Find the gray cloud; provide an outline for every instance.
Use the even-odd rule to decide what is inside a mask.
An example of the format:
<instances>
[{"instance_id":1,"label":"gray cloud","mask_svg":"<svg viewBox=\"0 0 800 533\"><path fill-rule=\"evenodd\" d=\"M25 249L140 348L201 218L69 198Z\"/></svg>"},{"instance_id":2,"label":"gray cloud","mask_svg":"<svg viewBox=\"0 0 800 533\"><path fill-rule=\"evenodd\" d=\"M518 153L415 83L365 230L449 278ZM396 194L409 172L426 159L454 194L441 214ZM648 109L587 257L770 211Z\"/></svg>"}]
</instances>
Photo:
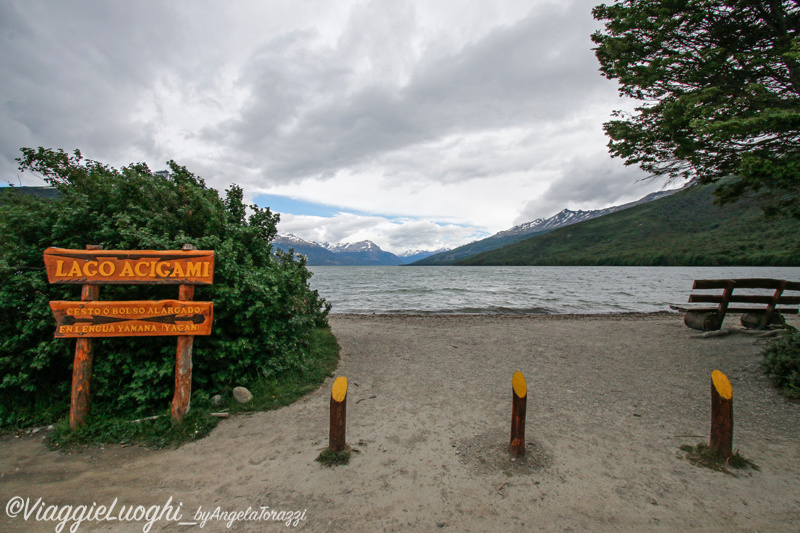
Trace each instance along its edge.
<instances>
[{"instance_id":1,"label":"gray cloud","mask_svg":"<svg viewBox=\"0 0 800 533\"><path fill-rule=\"evenodd\" d=\"M442 225L427 221L420 220L406 222L386 232L389 250L402 251L413 249L439 249L444 247L453 248L471 240L488 236L484 233L480 232L473 228L447 224Z\"/></svg>"},{"instance_id":2,"label":"gray cloud","mask_svg":"<svg viewBox=\"0 0 800 533\"><path fill-rule=\"evenodd\" d=\"M451 224L441 224L426 220L399 220L376 216L362 216L345 213L324 219L318 217L283 215L278 229L283 233L292 233L304 239L319 242L331 242L371 240L385 250L398 253L411 249L426 249L453 248L479 238L489 236L486 232L474 227L468 227Z\"/></svg>"},{"instance_id":3,"label":"gray cloud","mask_svg":"<svg viewBox=\"0 0 800 533\"><path fill-rule=\"evenodd\" d=\"M665 182L648 179L638 168L624 166L620 161L607 158L578 156L565 163L558 176L541 196L528 202L514 223L519 224L539 218L546 218L566 208L574 210L583 209L597 209L625 203L636 200L661 187L673 188Z\"/></svg>"},{"instance_id":4,"label":"gray cloud","mask_svg":"<svg viewBox=\"0 0 800 533\"><path fill-rule=\"evenodd\" d=\"M552 5L533 12L519 22L493 30L480 39L446 55L415 53L409 37L415 23L407 12L400 20L401 31L383 36L383 41L394 44L379 47L380 61L369 69L369 77L355 71L353 51L369 52L352 43L366 25L351 21L337 48L317 45L315 34L286 34L274 40L247 63L241 81L251 86L251 98L238 119L207 135L221 135L243 153L258 153L263 157L265 177L270 180L287 180L310 175L332 175L339 169L376 162L392 153L436 141L450 135L479 131L489 128L534 127L580 110L581 101L604 84L590 49L591 18L584 7L573 6L565 10ZM389 64L406 65L396 70L409 72L407 79L398 72L386 72ZM567 24L586 28L563 36L563 27ZM447 179L451 175L426 175L431 180ZM487 176L486 168L477 172Z\"/></svg>"},{"instance_id":5,"label":"gray cloud","mask_svg":"<svg viewBox=\"0 0 800 533\"><path fill-rule=\"evenodd\" d=\"M169 34L156 31L146 9L137 7L134 3L83 2L3 2L0 6L0 38L4 52L0 61L0 75L3 79L2 97L0 150L4 156L0 170L5 173L15 173L13 160L21 146L43 146L88 149L98 156L115 158L133 151L144 153L153 147L148 126L132 118L140 92L146 90L158 72L162 57L175 48L177 39ZM176 22L167 11L161 11L162 23Z\"/></svg>"},{"instance_id":6,"label":"gray cloud","mask_svg":"<svg viewBox=\"0 0 800 533\"><path fill-rule=\"evenodd\" d=\"M600 125L617 103L615 86L599 75L589 36L596 27L587 1L546 2L523 0L441 3L365 1L251 2L139 2L8 0L0 4L0 103L0 179L16 182L16 158L22 146L81 149L85 156L117 166L141 160L158 169L173 158L222 191L232 182L242 184L248 196L271 192L369 212L458 222L461 226L376 217L304 221L310 230L330 241L369 234L387 246L458 239L467 239L478 231L498 232L517 220L536 218L566 207L610 202L638 192L640 174L608 160ZM308 194L315 186L326 194Z\"/></svg>"},{"instance_id":7,"label":"gray cloud","mask_svg":"<svg viewBox=\"0 0 800 533\"><path fill-rule=\"evenodd\" d=\"M305 216L282 215L279 230L283 233L292 233L305 239L320 242L338 242L360 232L375 228L386 220L381 217L370 217L344 213L340 215L326 218Z\"/></svg>"}]
</instances>

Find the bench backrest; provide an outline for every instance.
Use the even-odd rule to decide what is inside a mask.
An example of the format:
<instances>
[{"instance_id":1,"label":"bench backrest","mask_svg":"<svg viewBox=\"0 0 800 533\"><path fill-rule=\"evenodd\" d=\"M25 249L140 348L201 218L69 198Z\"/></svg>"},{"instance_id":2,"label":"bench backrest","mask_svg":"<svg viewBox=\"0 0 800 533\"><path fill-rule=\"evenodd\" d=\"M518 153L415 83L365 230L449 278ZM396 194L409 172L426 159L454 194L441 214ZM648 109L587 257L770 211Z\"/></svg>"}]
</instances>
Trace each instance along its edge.
<instances>
[{"instance_id":1,"label":"bench backrest","mask_svg":"<svg viewBox=\"0 0 800 533\"><path fill-rule=\"evenodd\" d=\"M717 303L721 304L720 311L725 311L724 307L730 302L757 304L764 304L772 309L776 305L800 305L800 296L788 296L783 294L784 290L800 291L800 282L793 282L784 280L751 278L750 279L712 280L695 280L692 290L723 289L723 294L690 294L689 302ZM733 294L733 289L765 289L775 291L772 295L749 295Z\"/></svg>"},{"instance_id":2,"label":"bench backrest","mask_svg":"<svg viewBox=\"0 0 800 533\"><path fill-rule=\"evenodd\" d=\"M748 278L744 279L729 279L707 280L698 280L694 281L693 289L701 290L702 289L722 289L726 288L729 282L733 282L736 288L769 289L775 289L782 288L785 290L791 290L800 291L800 282L795 282L766 278Z\"/></svg>"}]
</instances>

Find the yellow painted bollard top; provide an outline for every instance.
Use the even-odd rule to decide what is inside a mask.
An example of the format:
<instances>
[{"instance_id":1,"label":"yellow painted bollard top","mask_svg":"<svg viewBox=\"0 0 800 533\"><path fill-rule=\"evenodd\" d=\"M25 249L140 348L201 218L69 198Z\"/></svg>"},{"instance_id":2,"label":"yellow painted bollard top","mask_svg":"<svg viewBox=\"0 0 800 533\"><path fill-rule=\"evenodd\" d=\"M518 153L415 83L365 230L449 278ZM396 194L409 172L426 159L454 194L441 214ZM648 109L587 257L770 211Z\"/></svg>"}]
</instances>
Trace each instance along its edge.
<instances>
[{"instance_id":1,"label":"yellow painted bollard top","mask_svg":"<svg viewBox=\"0 0 800 533\"><path fill-rule=\"evenodd\" d=\"M337 402L341 402L345 399L347 391L348 385L346 377L338 377L334 382L332 388L331 396L333 400Z\"/></svg>"},{"instance_id":2,"label":"yellow painted bollard top","mask_svg":"<svg viewBox=\"0 0 800 533\"><path fill-rule=\"evenodd\" d=\"M515 393L519 398L525 398L527 393L527 389L526 382L524 376L521 372L518 371L513 374L512 379L512 386Z\"/></svg>"},{"instance_id":3,"label":"yellow painted bollard top","mask_svg":"<svg viewBox=\"0 0 800 533\"><path fill-rule=\"evenodd\" d=\"M732 398L732 387L726 375L717 369L712 372L712 381L719 395L723 398L729 400Z\"/></svg>"}]
</instances>

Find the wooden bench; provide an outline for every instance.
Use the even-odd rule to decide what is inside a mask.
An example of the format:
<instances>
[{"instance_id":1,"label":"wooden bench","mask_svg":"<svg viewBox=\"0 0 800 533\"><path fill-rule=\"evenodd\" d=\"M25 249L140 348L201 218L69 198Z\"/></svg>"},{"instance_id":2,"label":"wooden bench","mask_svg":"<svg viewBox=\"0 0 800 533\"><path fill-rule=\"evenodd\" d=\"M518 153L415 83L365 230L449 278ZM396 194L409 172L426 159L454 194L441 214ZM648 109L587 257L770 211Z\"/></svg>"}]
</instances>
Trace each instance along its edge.
<instances>
[{"instance_id":1,"label":"wooden bench","mask_svg":"<svg viewBox=\"0 0 800 533\"><path fill-rule=\"evenodd\" d=\"M784 291L800 291L800 283L774 279L728 279L726 280L695 280L693 286L693 290L705 290L722 289L722 294L691 294L688 301L692 303L713 303L717 306L670 306L674 309L686 312L684 322L688 327L704 331L720 330L726 313L741 313L741 324L747 329L763 329L772 324L784 324L783 314L797 314L800 296L785 296ZM768 294L734 294L734 289L756 289L772 292ZM730 306L731 303L748 304L747 306Z\"/></svg>"}]
</instances>

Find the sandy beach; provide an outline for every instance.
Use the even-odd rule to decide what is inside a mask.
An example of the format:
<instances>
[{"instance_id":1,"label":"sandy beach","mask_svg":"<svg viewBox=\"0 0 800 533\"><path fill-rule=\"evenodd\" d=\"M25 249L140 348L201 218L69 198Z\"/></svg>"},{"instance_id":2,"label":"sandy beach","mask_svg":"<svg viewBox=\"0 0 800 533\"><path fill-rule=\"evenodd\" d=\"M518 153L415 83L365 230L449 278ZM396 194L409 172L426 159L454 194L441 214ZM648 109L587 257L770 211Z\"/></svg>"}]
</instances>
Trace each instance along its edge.
<instances>
[{"instance_id":1,"label":"sandy beach","mask_svg":"<svg viewBox=\"0 0 800 533\"><path fill-rule=\"evenodd\" d=\"M41 433L0 438L0 531L54 531L59 522L11 517L13 502L42 500L47 506L115 506L173 506L158 521L84 521L79 531L282 531L295 529L318 532L426 531L477 532L502 531L800 531L800 405L781 398L758 368L765 340L740 332L705 339L683 325L680 314L582 316L451 316L335 315L329 320L343 350L337 376L348 377L347 442L356 450L349 465L327 469L314 460L327 444L330 379L322 388L282 410L224 419L210 437L169 451L115 446L66 455L44 449ZM679 446L709 441L709 375L715 368L727 374L733 386L735 422L734 448L760 468L731 475L690 465ZM523 371L527 381L527 457L512 461L508 454L512 375ZM738 316L728 316L725 327L738 327ZM282 510L284 521L263 514ZM217 519L201 520L218 508Z\"/></svg>"}]
</instances>

